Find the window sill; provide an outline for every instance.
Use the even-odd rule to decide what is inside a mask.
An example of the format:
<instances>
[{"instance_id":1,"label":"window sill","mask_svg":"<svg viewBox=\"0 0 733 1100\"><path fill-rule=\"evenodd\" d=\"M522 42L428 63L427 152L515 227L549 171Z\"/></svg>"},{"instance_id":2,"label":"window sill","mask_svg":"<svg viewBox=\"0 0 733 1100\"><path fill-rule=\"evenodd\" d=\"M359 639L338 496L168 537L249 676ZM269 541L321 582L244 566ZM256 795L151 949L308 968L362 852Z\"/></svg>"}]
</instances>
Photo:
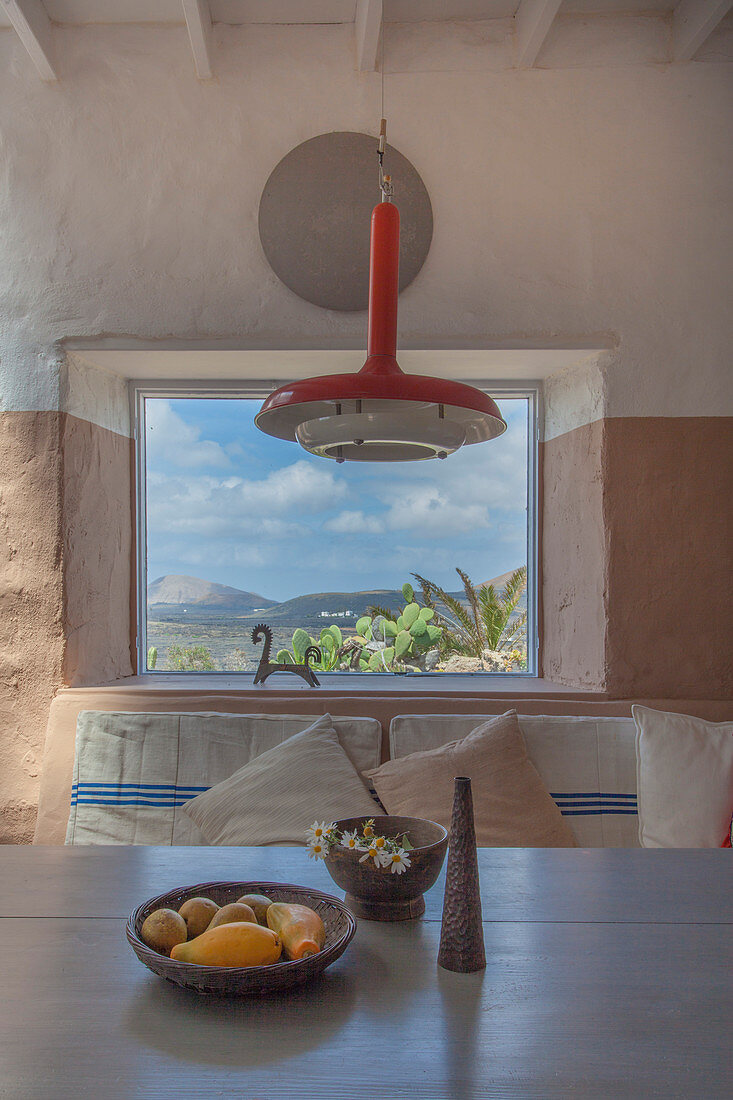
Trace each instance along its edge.
<instances>
[{"instance_id":1,"label":"window sill","mask_svg":"<svg viewBox=\"0 0 733 1100\"><path fill-rule=\"evenodd\" d=\"M340 675L320 674L321 687L310 687L298 677L286 674L273 674L265 684L253 686L251 673L238 674L216 673L154 673L98 684L80 685L76 688L120 688L167 693L198 692L220 692L240 694L248 698L305 696L312 698L356 697L473 698L508 698L561 697L599 699L604 693L585 688L569 687L529 675L473 674L451 675L407 675L401 676L345 674Z\"/></svg>"}]
</instances>

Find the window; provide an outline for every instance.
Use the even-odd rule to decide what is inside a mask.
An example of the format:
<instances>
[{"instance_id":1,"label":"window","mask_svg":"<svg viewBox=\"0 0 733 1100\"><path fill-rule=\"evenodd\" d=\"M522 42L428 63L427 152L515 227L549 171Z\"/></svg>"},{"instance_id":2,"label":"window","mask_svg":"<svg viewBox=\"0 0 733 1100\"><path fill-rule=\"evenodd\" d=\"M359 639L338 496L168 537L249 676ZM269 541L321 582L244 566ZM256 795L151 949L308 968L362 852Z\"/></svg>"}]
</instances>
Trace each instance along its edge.
<instances>
[{"instance_id":1,"label":"window","mask_svg":"<svg viewBox=\"0 0 733 1100\"><path fill-rule=\"evenodd\" d=\"M266 622L273 632L273 660L299 661L313 639L323 654L315 672L348 676L355 671L387 674L536 673L535 561L536 391L490 389L508 423L508 431L496 441L464 448L447 460L390 464L336 463L309 455L296 445L265 436L252 421L268 388L199 390L189 385L185 389L137 387L140 672L254 672L262 649L251 638L253 626ZM471 593L476 595L478 614L471 608Z\"/></svg>"}]
</instances>

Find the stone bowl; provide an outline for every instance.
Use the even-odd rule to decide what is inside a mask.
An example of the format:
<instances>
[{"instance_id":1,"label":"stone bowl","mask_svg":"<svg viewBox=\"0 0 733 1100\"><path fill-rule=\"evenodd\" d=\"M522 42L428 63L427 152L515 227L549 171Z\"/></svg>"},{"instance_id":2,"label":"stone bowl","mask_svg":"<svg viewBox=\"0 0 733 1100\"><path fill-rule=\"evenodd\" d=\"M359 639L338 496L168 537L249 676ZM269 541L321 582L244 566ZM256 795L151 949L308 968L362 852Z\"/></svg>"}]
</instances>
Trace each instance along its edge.
<instances>
[{"instance_id":1,"label":"stone bowl","mask_svg":"<svg viewBox=\"0 0 733 1100\"><path fill-rule=\"evenodd\" d=\"M448 834L444 827L432 821L416 818L384 815L374 817L374 833L390 837L401 837L405 833L413 847L409 854L412 865L403 873L398 875L385 868L374 868L370 862L360 863L361 852L353 851L337 846L331 849L325 860L325 865L335 883L346 891L345 904L359 917L371 920L392 921L412 919L421 916L425 912L424 892L434 885L440 872L447 850ZM356 817L335 822L339 831L360 831L367 817Z\"/></svg>"}]
</instances>

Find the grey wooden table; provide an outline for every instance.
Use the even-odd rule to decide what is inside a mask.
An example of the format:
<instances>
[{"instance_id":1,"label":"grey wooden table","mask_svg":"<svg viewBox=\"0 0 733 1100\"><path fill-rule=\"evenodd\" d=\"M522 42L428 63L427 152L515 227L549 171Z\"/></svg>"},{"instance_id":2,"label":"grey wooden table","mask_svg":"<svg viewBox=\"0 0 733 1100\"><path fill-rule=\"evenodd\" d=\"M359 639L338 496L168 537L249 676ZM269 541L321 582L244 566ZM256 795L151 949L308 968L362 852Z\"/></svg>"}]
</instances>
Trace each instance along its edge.
<instances>
[{"instance_id":1,"label":"grey wooden table","mask_svg":"<svg viewBox=\"0 0 733 1100\"><path fill-rule=\"evenodd\" d=\"M302 849L0 848L0 946L3 986L0 998L0 1097L27 1100L229 1096L249 1100L314 1097L461 1100L471 1098L677 1098L705 1100L733 1095L730 1050L733 875L730 851L481 850L480 858L487 968L477 975L454 975L436 967L443 882L428 895L426 916L418 921L388 925L362 921L350 948L319 982L290 995L253 1000L201 999L154 976L137 962L124 937L125 918L138 901L174 886L216 879L291 881L337 892L323 867L307 860Z\"/></svg>"}]
</instances>

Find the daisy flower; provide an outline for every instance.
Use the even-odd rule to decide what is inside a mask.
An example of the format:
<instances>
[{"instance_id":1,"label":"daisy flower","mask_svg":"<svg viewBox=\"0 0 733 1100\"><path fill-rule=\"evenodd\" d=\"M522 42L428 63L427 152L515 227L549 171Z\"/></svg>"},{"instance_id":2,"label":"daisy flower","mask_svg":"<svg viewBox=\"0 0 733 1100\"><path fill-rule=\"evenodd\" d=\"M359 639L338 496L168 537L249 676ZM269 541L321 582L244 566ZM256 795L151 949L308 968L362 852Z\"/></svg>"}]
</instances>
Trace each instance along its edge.
<instances>
[{"instance_id":1,"label":"daisy flower","mask_svg":"<svg viewBox=\"0 0 733 1100\"><path fill-rule=\"evenodd\" d=\"M339 845L349 850L362 851L364 850L358 839L356 829L352 832L344 832Z\"/></svg>"},{"instance_id":2,"label":"daisy flower","mask_svg":"<svg viewBox=\"0 0 733 1100\"><path fill-rule=\"evenodd\" d=\"M384 865L385 855L381 849L377 847L375 842L371 842L369 846L360 858L359 862L372 861L374 867L380 867Z\"/></svg>"},{"instance_id":3,"label":"daisy flower","mask_svg":"<svg viewBox=\"0 0 733 1100\"><path fill-rule=\"evenodd\" d=\"M317 859L325 859L328 853L327 847L321 839L311 841L308 845L308 854L309 858Z\"/></svg>"},{"instance_id":4,"label":"daisy flower","mask_svg":"<svg viewBox=\"0 0 733 1100\"><path fill-rule=\"evenodd\" d=\"M387 853L385 859L385 866L389 866L391 873L395 873L400 874L404 873L406 869L410 867L411 861L409 857L403 848L399 848L398 850L391 853Z\"/></svg>"},{"instance_id":5,"label":"daisy flower","mask_svg":"<svg viewBox=\"0 0 733 1100\"><path fill-rule=\"evenodd\" d=\"M374 832L373 827L374 822L373 819L370 819L364 823L363 832L363 836L366 838L370 838L374 836Z\"/></svg>"},{"instance_id":6,"label":"daisy flower","mask_svg":"<svg viewBox=\"0 0 733 1100\"><path fill-rule=\"evenodd\" d=\"M326 822L320 822L315 821L307 830L307 835L309 843L311 842L324 840L327 834L333 827L333 823L327 826Z\"/></svg>"},{"instance_id":7,"label":"daisy flower","mask_svg":"<svg viewBox=\"0 0 733 1100\"><path fill-rule=\"evenodd\" d=\"M386 838L382 836L378 837L375 837L372 842L374 846L375 846L379 849L384 849L386 844Z\"/></svg>"}]
</instances>

